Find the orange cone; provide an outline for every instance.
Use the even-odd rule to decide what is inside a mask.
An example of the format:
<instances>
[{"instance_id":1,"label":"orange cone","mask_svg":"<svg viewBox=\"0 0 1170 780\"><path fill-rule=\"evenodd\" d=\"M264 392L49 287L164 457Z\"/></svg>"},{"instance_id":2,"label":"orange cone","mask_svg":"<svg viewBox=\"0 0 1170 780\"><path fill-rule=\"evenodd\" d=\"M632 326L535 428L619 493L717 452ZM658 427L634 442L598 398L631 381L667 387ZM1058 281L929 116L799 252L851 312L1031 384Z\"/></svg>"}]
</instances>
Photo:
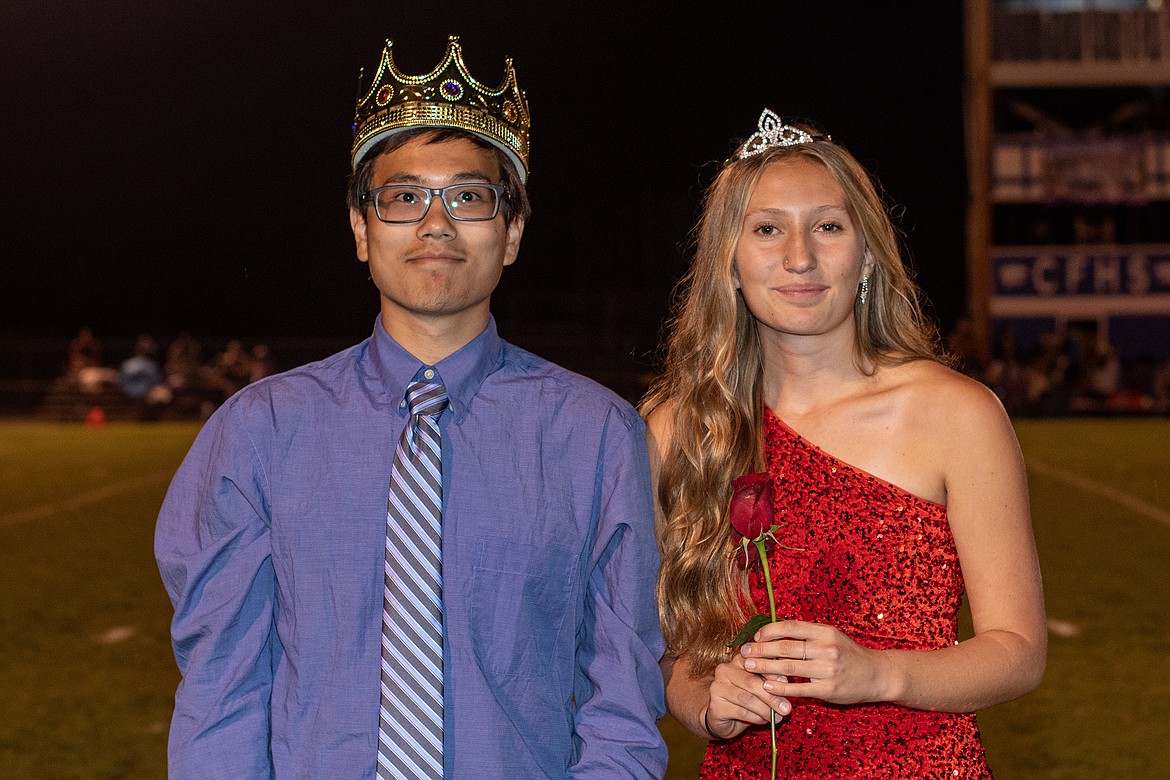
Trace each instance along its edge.
<instances>
[{"instance_id":1,"label":"orange cone","mask_svg":"<svg viewBox=\"0 0 1170 780\"><path fill-rule=\"evenodd\" d=\"M105 425L107 421L106 415L102 407L95 406L89 409L85 419L85 423L86 427L95 428L99 428Z\"/></svg>"}]
</instances>

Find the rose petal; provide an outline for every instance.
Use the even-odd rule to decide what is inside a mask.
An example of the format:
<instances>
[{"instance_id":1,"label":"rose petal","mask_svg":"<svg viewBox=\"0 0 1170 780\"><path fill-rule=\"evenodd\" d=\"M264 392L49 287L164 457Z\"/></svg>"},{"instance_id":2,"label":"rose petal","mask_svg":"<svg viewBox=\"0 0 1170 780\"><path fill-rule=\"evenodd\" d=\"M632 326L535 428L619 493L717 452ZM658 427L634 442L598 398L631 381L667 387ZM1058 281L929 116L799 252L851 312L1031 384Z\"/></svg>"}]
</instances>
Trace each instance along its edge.
<instances>
[{"instance_id":1,"label":"rose petal","mask_svg":"<svg viewBox=\"0 0 1170 780\"><path fill-rule=\"evenodd\" d=\"M774 507L771 494L771 481L767 473L756 473L744 475L735 479L732 484L733 492L729 509L729 519L734 531L748 539L758 539L771 528L774 512Z\"/></svg>"}]
</instances>

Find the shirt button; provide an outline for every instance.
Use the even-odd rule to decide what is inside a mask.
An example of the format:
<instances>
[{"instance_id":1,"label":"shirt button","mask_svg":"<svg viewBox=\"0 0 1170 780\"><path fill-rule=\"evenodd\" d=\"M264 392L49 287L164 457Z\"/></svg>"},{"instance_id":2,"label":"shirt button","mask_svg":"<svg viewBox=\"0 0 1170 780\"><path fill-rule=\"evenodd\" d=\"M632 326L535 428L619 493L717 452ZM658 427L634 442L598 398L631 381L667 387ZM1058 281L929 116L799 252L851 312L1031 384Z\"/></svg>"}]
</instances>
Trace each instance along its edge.
<instances>
[{"instance_id":1,"label":"shirt button","mask_svg":"<svg viewBox=\"0 0 1170 780\"><path fill-rule=\"evenodd\" d=\"M423 377L427 379L434 379L435 373L432 369L428 369L424 371Z\"/></svg>"}]
</instances>

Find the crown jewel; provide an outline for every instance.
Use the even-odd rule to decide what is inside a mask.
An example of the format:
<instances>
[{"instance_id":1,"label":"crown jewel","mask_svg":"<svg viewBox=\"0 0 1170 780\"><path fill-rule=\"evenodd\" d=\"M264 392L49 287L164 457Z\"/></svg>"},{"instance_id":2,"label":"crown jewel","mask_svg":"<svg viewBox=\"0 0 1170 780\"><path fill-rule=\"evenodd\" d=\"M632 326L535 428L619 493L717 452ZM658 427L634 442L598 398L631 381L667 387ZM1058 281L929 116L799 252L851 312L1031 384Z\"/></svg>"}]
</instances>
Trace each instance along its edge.
<instances>
[{"instance_id":1,"label":"crown jewel","mask_svg":"<svg viewBox=\"0 0 1170 780\"><path fill-rule=\"evenodd\" d=\"M419 76L408 76L399 71L393 60L392 41L387 39L379 65L369 89L357 101L351 162L354 167L376 142L391 134L412 128L430 126L455 128L475 133L504 151L512 160L522 181L527 180L530 118L524 93L518 88L511 58L505 60L505 78L498 88L488 88L470 75L464 62L458 36L451 35L443 60L429 73Z\"/></svg>"},{"instance_id":2,"label":"crown jewel","mask_svg":"<svg viewBox=\"0 0 1170 780\"><path fill-rule=\"evenodd\" d=\"M819 141L828 141L832 138L827 135L813 135L801 129L783 124L782 119L769 109L765 107L758 121L758 131L748 138L739 148L736 157L742 159L758 154L774 146L784 147Z\"/></svg>"}]
</instances>

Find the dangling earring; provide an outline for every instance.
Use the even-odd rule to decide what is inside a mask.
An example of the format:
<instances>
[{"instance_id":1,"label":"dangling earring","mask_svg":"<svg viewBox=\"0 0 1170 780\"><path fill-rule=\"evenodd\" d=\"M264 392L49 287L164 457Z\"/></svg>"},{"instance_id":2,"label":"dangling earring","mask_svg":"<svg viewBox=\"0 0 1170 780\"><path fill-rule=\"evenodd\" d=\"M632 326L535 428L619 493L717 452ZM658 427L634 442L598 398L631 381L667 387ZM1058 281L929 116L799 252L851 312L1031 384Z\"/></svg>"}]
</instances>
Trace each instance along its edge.
<instances>
[{"instance_id":1,"label":"dangling earring","mask_svg":"<svg viewBox=\"0 0 1170 780\"><path fill-rule=\"evenodd\" d=\"M868 276L863 276L860 283L859 302L862 306L866 304L869 291L869 283Z\"/></svg>"}]
</instances>

